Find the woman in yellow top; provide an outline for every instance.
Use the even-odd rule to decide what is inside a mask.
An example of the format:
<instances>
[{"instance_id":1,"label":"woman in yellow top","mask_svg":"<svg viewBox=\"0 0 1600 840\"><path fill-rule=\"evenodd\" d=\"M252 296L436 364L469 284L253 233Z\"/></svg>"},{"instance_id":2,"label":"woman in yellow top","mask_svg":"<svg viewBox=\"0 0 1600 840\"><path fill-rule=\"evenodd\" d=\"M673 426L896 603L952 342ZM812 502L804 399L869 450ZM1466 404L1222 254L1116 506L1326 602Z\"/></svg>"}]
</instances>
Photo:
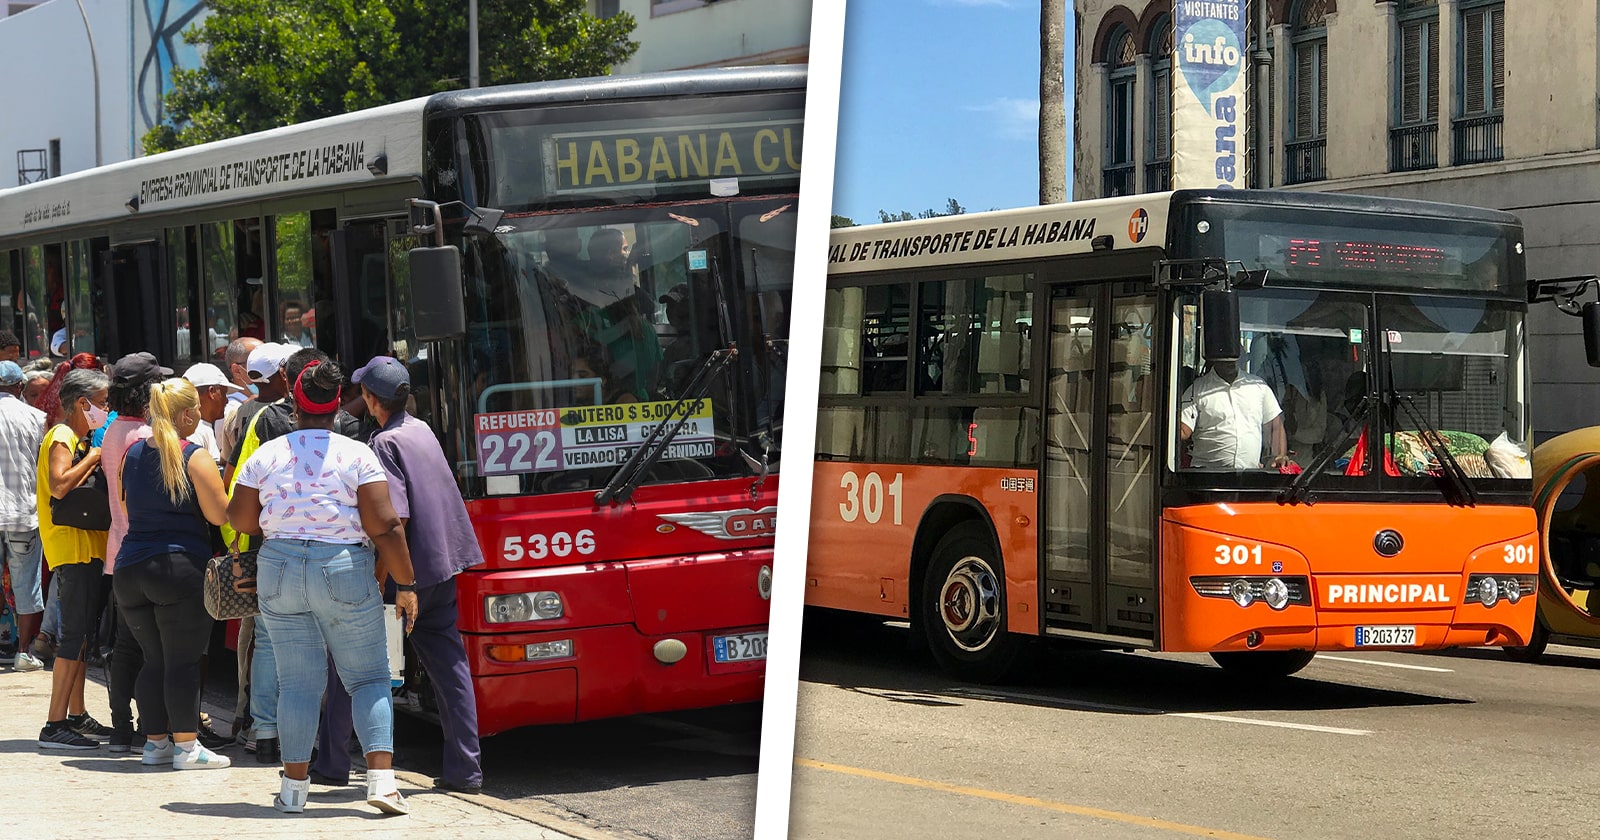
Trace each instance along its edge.
<instances>
[{"instance_id":1,"label":"woman in yellow top","mask_svg":"<svg viewBox=\"0 0 1600 840\"><path fill-rule=\"evenodd\" d=\"M72 750L97 749L101 744L89 736L108 736L112 731L92 718L85 710L84 693L87 645L103 605L103 571L108 534L104 531L88 531L54 524L49 503L81 485L100 462L100 449L91 447L81 460L74 462L81 439L86 445L88 434L106 423L109 378L98 370L70 370L63 378L60 397L62 422L46 432L38 459L37 474L38 513L42 543L48 565L60 580L61 628L47 721L37 741L41 749Z\"/></svg>"}]
</instances>

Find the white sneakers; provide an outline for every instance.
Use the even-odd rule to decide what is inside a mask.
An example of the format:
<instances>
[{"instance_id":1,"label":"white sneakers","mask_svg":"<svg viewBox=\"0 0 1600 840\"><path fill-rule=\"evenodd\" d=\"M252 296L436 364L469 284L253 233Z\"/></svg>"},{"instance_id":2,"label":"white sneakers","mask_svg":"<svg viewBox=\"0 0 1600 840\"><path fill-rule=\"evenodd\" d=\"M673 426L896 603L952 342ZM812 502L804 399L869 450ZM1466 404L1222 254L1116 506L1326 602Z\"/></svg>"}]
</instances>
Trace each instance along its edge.
<instances>
[{"instance_id":1,"label":"white sneakers","mask_svg":"<svg viewBox=\"0 0 1600 840\"><path fill-rule=\"evenodd\" d=\"M16 654L13 665L14 670L20 672L28 672L41 670L44 666L42 661L27 651L22 651Z\"/></svg>"},{"instance_id":2,"label":"white sneakers","mask_svg":"<svg viewBox=\"0 0 1600 840\"><path fill-rule=\"evenodd\" d=\"M173 768L179 770L219 769L229 767L232 763L228 757L215 753L195 740L188 743L187 747L180 745L173 749L171 761Z\"/></svg>"},{"instance_id":3,"label":"white sneakers","mask_svg":"<svg viewBox=\"0 0 1600 840\"><path fill-rule=\"evenodd\" d=\"M173 764L174 758L173 741L169 738L164 738L158 742L152 739L146 741L143 747L141 764L146 766L169 765Z\"/></svg>"},{"instance_id":4,"label":"white sneakers","mask_svg":"<svg viewBox=\"0 0 1600 840\"><path fill-rule=\"evenodd\" d=\"M387 814L400 815L409 813L409 805L398 790L393 769L381 770L368 769L367 774L367 803ZM280 790L273 802L274 809L282 813L295 814L303 813L308 798L310 779L293 780L280 772Z\"/></svg>"},{"instance_id":5,"label":"white sneakers","mask_svg":"<svg viewBox=\"0 0 1600 840\"><path fill-rule=\"evenodd\" d=\"M294 780L289 778L280 771L281 782L280 791L273 801L273 807L280 812L294 814L303 813L308 796L310 783L309 778L301 780Z\"/></svg>"},{"instance_id":6,"label":"white sneakers","mask_svg":"<svg viewBox=\"0 0 1600 840\"><path fill-rule=\"evenodd\" d=\"M231 763L229 758L213 752L196 741L190 741L188 747L176 746L171 738L164 738L159 741L147 739L143 748L141 764L149 766L169 765L179 770L216 769L229 767Z\"/></svg>"},{"instance_id":7,"label":"white sneakers","mask_svg":"<svg viewBox=\"0 0 1600 840\"><path fill-rule=\"evenodd\" d=\"M369 768L366 773L367 783L367 803L388 814L400 815L409 813L409 805L398 790L393 768L378 770Z\"/></svg>"}]
</instances>

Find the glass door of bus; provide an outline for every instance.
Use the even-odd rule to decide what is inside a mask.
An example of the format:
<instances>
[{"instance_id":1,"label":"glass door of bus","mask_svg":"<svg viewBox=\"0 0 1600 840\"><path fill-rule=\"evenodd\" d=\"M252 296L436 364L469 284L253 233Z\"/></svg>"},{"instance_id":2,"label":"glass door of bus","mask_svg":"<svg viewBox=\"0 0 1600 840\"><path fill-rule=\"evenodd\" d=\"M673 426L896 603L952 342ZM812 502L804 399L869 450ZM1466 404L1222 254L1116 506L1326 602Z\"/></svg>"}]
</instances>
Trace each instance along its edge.
<instances>
[{"instance_id":1,"label":"glass door of bus","mask_svg":"<svg viewBox=\"0 0 1600 840\"><path fill-rule=\"evenodd\" d=\"M1097 634L1154 640L1156 624L1155 499L1156 388L1154 358L1155 295L1128 288L1099 285L1055 288L1049 310L1042 548L1046 626Z\"/></svg>"}]
</instances>

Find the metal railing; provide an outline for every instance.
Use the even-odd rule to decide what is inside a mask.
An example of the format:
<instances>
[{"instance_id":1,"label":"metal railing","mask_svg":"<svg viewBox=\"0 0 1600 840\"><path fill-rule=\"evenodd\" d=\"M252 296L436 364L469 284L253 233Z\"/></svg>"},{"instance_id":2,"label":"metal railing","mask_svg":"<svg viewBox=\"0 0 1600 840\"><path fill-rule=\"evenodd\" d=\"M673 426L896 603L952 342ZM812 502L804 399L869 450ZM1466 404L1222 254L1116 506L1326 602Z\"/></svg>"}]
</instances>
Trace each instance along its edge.
<instances>
[{"instance_id":1,"label":"metal railing","mask_svg":"<svg viewBox=\"0 0 1600 840\"><path fill-rule=\"evenodd\" d=\"M1136 177L1136 168L1133 163L1108 166L1103 171L1103 182L1102 197L1110 197L1132 195L1138 190L1135 183Z\"/></svg>"},{"instance_id":2,"label":"metal railing","mask_svg":"<svg viewBox=\"0 0 1600 840\"><path fill-rule=\"evenodd\" d=\"M1144 192L1161 192L1171 189L1171 158L1145 164L1144 179Z\"/></svg>"},{"instance_id":3,"label":"metal railing","mask_svg":"<svg viewBox=\"0 0 1600 840\"><path fill-rule=\"evenodd\" d=\"M1327 179L1325 161L1327 141L1325 137L1313 140L1286 144L1285 148L1287 168L1286 177L1286 184L1299 184Z\"/></svg>"},{"instance_id":4,"label":"metal railing","mask_svg":"<svg viewBox=\"0 0 1600 840\"><path fill-rule=\"evenodd\" d=\"M1458 119L1453 121L1453 164L1460 165L1497 161L1503 160L1503 115L1491 115Z\"/></svg>"},{"instance_id":5,"label":"metal railing","mask_svg":"<svg viewBox=\"0 0 1600 840\"><path fill-rule=\"evenodd\" d=\"M1438 123L1428 123L1419 125L1392 128L1390 132L1390 157L1389 168L1391 172L1401 172L1431 169L1438 167L1437 145Z\"/></svg>"}]
</instances>

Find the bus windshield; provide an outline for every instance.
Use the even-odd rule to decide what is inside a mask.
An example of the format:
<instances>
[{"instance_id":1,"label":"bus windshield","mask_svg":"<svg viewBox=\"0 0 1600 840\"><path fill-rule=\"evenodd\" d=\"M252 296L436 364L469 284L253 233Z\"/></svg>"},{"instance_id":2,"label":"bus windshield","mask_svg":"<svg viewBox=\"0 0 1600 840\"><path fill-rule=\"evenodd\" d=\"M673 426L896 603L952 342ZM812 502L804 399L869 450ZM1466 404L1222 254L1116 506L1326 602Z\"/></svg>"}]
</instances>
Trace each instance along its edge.
<instances>
[{"instance_id":1,"label":"bus windshield","mask_svg":"<svg viewBox=\"0 0 1600 840\"><path fill-rule=\"evenodd\" d=\"M792 198L767 197L561 214L508 215L493 237L468 245L478 270L469 269L467 361L470 372L470 436L476 456L466 467L468 475L492 479L488 492L540 493L599 489L656 424L688 418L645 482L692 480L750 475L749 456L777 446L776 429L781 423L783 347L792 274L794 217ZM700 389L690 388L697 372L720 350L739 347L738 359Z\"/></svg>"},{"instance_id":2,"label":"bus windshield","mask_svg":"<svg viewBox=\"0 0 1600 840\"><path fill-rule=\"evenodd\" d=\"M1432 444L1440 443L1472 479L1525 478L1528 430L1521 316L1513 302L1418 295L1376 294L1267 288L1240 294L1242 355L1236 360L1204 360L1195 296L1177 297L1176 443L1170 468L1186 473L1209 472L1289 477L1322 462L1326 476L1366 476L1371 469L1366 440L1369 416L1377 416L1387 445L1384 472L1392 478L1439 476L1443 468ZM1368 400L1389 410L1364 412ZM1259 487L1261 478L1244 482Z\"/></svg>"}]
</instances>

